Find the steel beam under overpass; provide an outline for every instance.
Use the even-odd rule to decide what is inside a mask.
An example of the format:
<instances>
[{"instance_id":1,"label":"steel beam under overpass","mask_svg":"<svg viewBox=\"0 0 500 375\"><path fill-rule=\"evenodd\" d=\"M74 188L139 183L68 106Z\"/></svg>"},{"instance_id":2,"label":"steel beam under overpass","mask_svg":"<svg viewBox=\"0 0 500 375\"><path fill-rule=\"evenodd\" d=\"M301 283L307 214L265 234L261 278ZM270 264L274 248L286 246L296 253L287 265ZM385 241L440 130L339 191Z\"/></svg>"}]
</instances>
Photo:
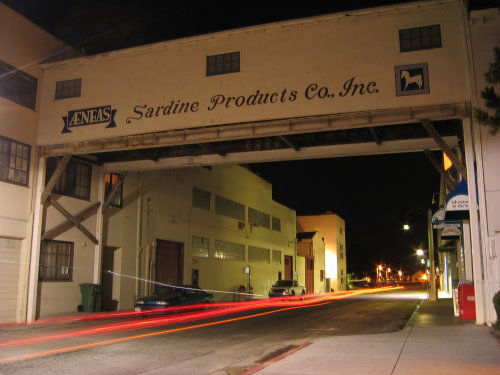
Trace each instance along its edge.
<instances>
[{"instance_id":1,"label":"steel beam under overpass","mask_svg":"<svg viewBox=\"0 0 500 375\"><path fill-rule=\"evenodd\" d=\"M364 143L308 147L301 148L298 153L294 148L260 151L229 153L223 157L215 154L209 155L191 156L171 158L162 158L155 162L147 160L107 163L104 164L104 171L109 172L138 171L203 166L230 164L244 164L264 162L283 161L358 156L396 153L417 152L422 152L426 149L431 150L441 149L432 138L390 141L378 145L374 142ZM458 143L457 136L443 137L450 147L456 147Z\"/></svg>"}]
</instances>

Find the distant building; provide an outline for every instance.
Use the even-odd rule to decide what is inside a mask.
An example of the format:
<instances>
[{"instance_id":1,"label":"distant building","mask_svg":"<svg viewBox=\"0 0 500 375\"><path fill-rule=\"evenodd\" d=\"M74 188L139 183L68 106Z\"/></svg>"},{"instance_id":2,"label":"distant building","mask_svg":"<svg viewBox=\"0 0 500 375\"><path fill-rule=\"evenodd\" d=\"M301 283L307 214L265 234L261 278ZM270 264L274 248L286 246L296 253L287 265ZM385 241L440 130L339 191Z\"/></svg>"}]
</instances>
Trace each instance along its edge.
<instances>
[{"instance_id":1,"label":"distant building","mask_svg":"<svg viewBox=\"0 0 500 375\"><path fill-rule=\"evenodd\" d=\"M325 249L324 256L325 283L324 290L346 290L346 272L347 268L346 263L345 221L336 214L327 213L322 215L297 216L297 232L318 232L324 240L324 245ZM321 266L321 259L319 264Z\"/></svg>"},{"instance_id":2,"label":"distant building","mask_svg":"<svg viewBox=\"0 0 500 375\"><path fill-rule=\"evenodd\" d=\"M304 271L298 274L301 276L303 275L304 280L299 279L299 282L304 281L301 285L305 285L307 293L318 293L329 292L330 289L325 290L327 284L325 281L325 243L319 231L313 231L309 232L301 232L297 233L297 257L303 257L303 263Z\"/></svg>"}]
</instances>

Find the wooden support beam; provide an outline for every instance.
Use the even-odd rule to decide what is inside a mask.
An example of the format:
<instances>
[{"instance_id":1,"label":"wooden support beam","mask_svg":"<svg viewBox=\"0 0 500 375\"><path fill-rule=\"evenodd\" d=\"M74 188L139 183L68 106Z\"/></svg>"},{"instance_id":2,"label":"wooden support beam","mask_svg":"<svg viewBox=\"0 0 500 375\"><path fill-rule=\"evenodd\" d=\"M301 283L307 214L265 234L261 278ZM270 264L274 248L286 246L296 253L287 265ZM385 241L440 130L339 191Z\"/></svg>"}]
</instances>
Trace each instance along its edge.
<instances>
[{"instance_id":1,"label":"wooden support beam","mask_svg":"<svg viewBox=\"0 0 500 375\"><path fill-rule=\"evenodd\" d=\"M213 153L217 154L223 157L225 157L227 152L219 150L218 148L209 143L201 143L203 144L199 144L199 146L208 150Z\"/></svg>"},{"instance_id":2,"label":"wooden support beam","mask_svg":"<svg viewBox=\"0 0 500 375\"><path fill-rule=\"evenodd\" d=\"M98 244L98 241L93 234L89 231L69 212L57 202L57 200L52 197L47 198L53 207L54 206L64 217L70 221L88 238L95 244Z\"/></svg>"},{"instance_id":3,"label":"wooden support beam","mask_svg":"<svg viewBox=\"0 0 500 375\"><path fill-rule=\"evenodd\" d=\"M373 138L377 145L379 145L383 142L382 141L376 132L374 127L370 127L368 128Z\"/></svg>"},{"instance_id":4,"label":"wooden support beam","mask_svg":"<svg viewBox=\"0 0 500 375\"><path fill-rule=\"evenodd\" d=\"M101 204L100 202L97 202L92 205L73 216L69 215L72 217L72 220L69 219L63 223L50 230L42 234L41 240L52 239L56 237L79 224L91 216L96 213Z\"/></svg>"},{"instance_id":5,"label":"wooden support beam","mask_svg":"<svg viewBox=\"0 0 500 375\"><path fill-rule=\"evenodd\" d=\"M61 161L60 161L55 170L49 181L45 187L41 197L41 202L42 206L44 204L51 193L53 189L59 178L64 171L71 158L71 155L65 155Z\"/></svg>"},{"instance_id":6,"label":"wooden support beam","mask_svg":"<svg viewBox=\"0 0 500 375\"><path fill-rule=\"evenodd\" d=\"M119 178L117 182L113 187L109 194L108 195L105 199L102 210L103 212L104 213L110 204L114 196L115 196L119 189L122 185L127 173L119 174Z\"/></svg>"},{"instance_id":7,"label":"wooden support beam","mask_svg":"<svg viewBox=\"0 0 500 375\"><path fill-rule=\"evenodd\" d=\"M157 157L153 157L146 155L142 152L131 150L132 151L128 151L129 154L140 157L141 159L145 159L150 160L156 162L158 162L159 158Z\"/></svg>"},{"instance_id":8,"label":"wooden support beam","mask_svg":"<svg viewBox=\"0 0 500 375\"><path fill-rule=\"evenodd\" d=\"M444 181L449 191L451 191L455 188L456 184L454 180L451 177L448 172L443 169L438 161L434 157L430 151L426 149L424 152L427 157L433 165L438 172L444 177Z\"/></svg>"},{"instance_id":9,"label":"wooden support beam","mask_svg":"<svg viewBox=\"0 0 500 375\"><path fill-rule=\"evenodd\" d=\"M461 175L463 179L467 180L466 170L464 166L458 158L453 151L446 143L432 125L431 121L427 120L421 120L420 122L425 129L451 161L453 165Z\"/></svg>"},{"instance_id":10,"label":"wooden support beam","mask_svg":"<svg viewBox=\"0 0 500 375\"><path fill-rule=\"evenodd\" d=\"M290 137L283 136L279 136L280 139L286 144L290 147L294 149L296 152L300 151L300 146L295 145L289 138Z\"/></svg>"}]
</instances>

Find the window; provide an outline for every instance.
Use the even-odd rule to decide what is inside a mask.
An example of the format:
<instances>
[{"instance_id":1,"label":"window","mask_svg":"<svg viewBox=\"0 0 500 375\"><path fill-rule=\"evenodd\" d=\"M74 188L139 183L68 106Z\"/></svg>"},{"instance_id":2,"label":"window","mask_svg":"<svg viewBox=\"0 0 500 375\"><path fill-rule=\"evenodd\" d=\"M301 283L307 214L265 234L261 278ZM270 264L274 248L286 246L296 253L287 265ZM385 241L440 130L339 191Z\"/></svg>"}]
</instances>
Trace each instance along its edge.
<instances>
[{"instance_id":1,"label":"window","mask_svg":"<svg viewBox=\"0 0 500 375\"><path fill-rule=\"evenodd\" d=\"M5 137L0 136L0 181L8 182L25 186L28 186L29 174L30 150L30 146Z\"/></svg>"},{"instance_id":2,"label":"window","mask_svg":"<svg viewBox=\"0 0 500 375\"><path fill-rule=\"evenodd\" d=\"M324 270L320 270L320 281L324 281Z\"/></svg>"},{"instance_id":3,"label":"window","mask_svg":"<svg viewBox=\"0 0 500 375\"><path fill-rule=\"evenodd\" d=\"M342 258L344 257L342 251L340 254L340 259L344 259Z\"/></svg>"},{"instance_id":4,"label":"window","mask_svg":"<svg viewBox=\"0 0 500 375\"><path fill-rule=\"evenodd\" d=\"M65 170L61 175L52 192L56 194L65 195L81 199L90 200L91 173L92 169L90 165L71 159ZM46 184L47 184L55 170L61 158L49 158L47 162L47 167Z\"/></svg>"},{"instance_id":5,"label":"window","mask_svg":"<svg viewBox=\"0 0 500 375\"><path fill-rule=\"evenodd\" d=\"M216 213L243 221L245 220L245 206L237 202L224 198L220 196L216 195Z\"/></svg>"},{"instance_id":6,"label":"window","mask_svg":"<svg viewBox=\"0 0 500 375\"><path fill-rule=\"evenodd\" d=\"M26 73L0 60L0 96L15 103L35 111L37 84L37 79Z\"/></svg>"},{"instance_id":7,"label":"window","mask_svg":"<svg viewBox=\"0 0 500 375\"><path fill-rule=\"evenodd\" d=\"M255 209L249 207L248 212L248 219L249 223L267 228L270 228L270 215L264 213Z\"/></svg>"},{"instance_id":8,"label":"window","mask_svg":"<svg viewBox=\"0 0 500 375\"><path fill-rule=\"evenodd\" d=\"M197 236L192 236L192 255L193 257L204 258L208 258L209 256L210 243L210 239Z\"/></svg>"},{"instance_id":9,"label":"window","mask_svg":"<svg viewBox=\"0 0 500 375\"><path fill-rule=\"evenodd\" d=\"M441 34L440 25L433 25L431 26L419 27L399 30L400 48L400 52L406 52L427 49L438 48L442 47Z\"/></svg>"},{"instance_id":10,"label":"window","mask_svg":"<svg viewBox=\"0 0 500 375\"><path fill-rule=\"evenodd\" d=\"M44 240L41 245L39 276L39 281L72 281L72 268L73 262L74 244L71 242L67 242L51 240Z\"/></svg>"},{"instance_id":11,"label":"window","mask_svg":"<svg viewBox=\"0 0 500 375\"><path fill-rule=\"evenodd\" d=\"M105 197L107 198L109 195L111 191L118 182L120 178L120 174L109 173L105 175ZM110 205L117 207L122 207L123 199L123 185L122 183L113 197L110 203Z\"/></svg>"},{"instance_id":12,"label":"window","mask_svg":"<svg viewBox=\"0 0 500 375\"><path fill-rule=\"evenodd\" d=\"M236 72L240 72L240 52L233 52L229 53L207 56L207 75L210 76L223 74Z\"/></svg>"},{"instance_id":13,"label":"window","mask_svg":"<svg viewBox=\"0 0 500 375\"><path fill-rule=\"evenodd\" d=\"M273 250L272 253L272 260L273 264L281 264L281 251L277 250Z\"/></svg>"},{"instance_id":14,"label":"window","mask_svg":"<svg viewBox=\"0 0 500 375\"><path fill-rule=\"evenodd\" d=\"M195 207L206 210L206 211L210 211L210 192L205 191L201 189L194 187L193 188L193 207Z\"/></svg>"},{"instance_id":15,"label":"window","mask_svg":"<svg viewBox=\"0 0 500 375\"><path fill-rule=\"evenodd\" d=\"M267 249L262 248L258 247L250 246L248 248L248 261L250 262L265 263L270 263L270 251Z\"/></svg>"},{"instance_id":16,"label":"window","mask_svg":"<svg viewBox=\"0 0 500 375\"><path fill-rule=\"evenodd\" d=\"M272 229L276 231L281 231L281 222L280 218L274 217L272 217Z\"/></svg>"},{"instance_id":17,"label":"window","mask_svg":"<svg viewBox=\"0 0 500 375\"><path fill-rule=\"evenodd\" d=\"M214 253L214 258L222 259L226 260L243 261L245 260L245 246L242 244L235 243L227 241L215 240Z\"/></svg>"},{"instance_id":18,"label":"window","mask_svg":"<svg viewBox=\"0 0 500 375\"><path fill-rule=\"evenodd\" d=\"M81 85L82 81L81 77L76 79L61 81L57 81L56 83L55 100L61 99L77 97L81 97Z\"/></svg>"}]
</instances>

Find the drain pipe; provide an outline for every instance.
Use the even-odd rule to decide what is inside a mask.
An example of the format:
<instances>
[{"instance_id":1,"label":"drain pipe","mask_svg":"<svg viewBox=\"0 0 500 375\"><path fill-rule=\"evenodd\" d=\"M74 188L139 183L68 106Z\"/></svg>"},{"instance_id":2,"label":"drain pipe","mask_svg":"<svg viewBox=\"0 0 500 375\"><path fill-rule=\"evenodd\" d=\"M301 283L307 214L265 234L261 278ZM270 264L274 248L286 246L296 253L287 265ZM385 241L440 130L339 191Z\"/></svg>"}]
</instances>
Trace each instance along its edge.
<instances>
[{"instance_id":1,"label":"drain pipe","mask_svg":"<svg viewBox=\"0 0 500 375\"><path fill-rule=\"evenodd\" d=\"M136 241L136 253L135 276L136 277L135 284L135 299L139 298L140 286L140 280L139 282L140 274L140 263L142 248L142 224L143 206L143 202L142 175L140 172L138 175L138 193L137 216Z\"/></svg>"}]
</instances>

